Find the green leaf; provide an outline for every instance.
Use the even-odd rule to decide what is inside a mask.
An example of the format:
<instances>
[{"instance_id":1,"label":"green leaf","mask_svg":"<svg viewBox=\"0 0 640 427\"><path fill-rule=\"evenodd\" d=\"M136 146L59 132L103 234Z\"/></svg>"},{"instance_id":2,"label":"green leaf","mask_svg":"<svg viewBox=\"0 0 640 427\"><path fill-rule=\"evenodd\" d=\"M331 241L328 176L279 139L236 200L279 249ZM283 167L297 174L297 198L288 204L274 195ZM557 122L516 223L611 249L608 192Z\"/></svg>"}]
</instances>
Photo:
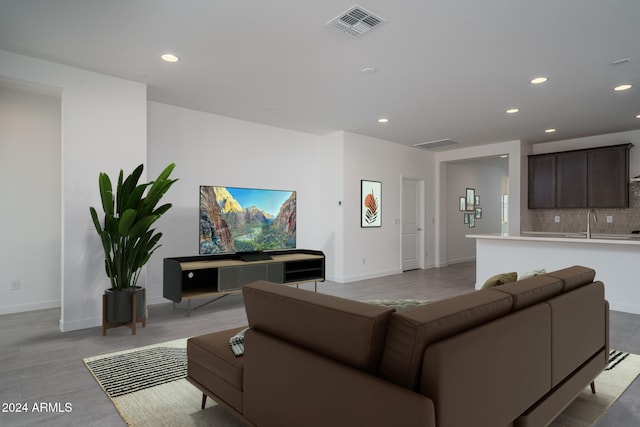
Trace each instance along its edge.
<instances>
[{"instance_id":1,"label":"green leaf","mask_svg":"<svg viewBox=\"0 0 640 427\"><path fill-rule=\"evenodd\" d=\"M167 212L172 206L172 204L168 203L169 204L165 204L159 207L154 211L152 213L155 215L160 216Z\"/></svg>"},{"instance_id":2,"label":"green leaf","mask_svg":"<svg viewBox=\"0 0 640 427\"><path fill-rule=\"evenodd\" d=\"M148 199L153 202L152 207L155 206L162 196L175 181L168 180L169 176L175 167L175 163L172 163L165 168L160 174L151 187L147 196Z\"/></svg>"},{"instance_id":3,"label":"green leaf","mask_svg":"<svg viewBox=\"0 0 640 427\"><path fill-rule=\"evenodd\" d=\"M113 215L114 211L114 203L112 187L111 182L109 178L104 172L99 175L99 189L101 197L101 200L104 212L108 215Z\"/></svg>"},{"instance_id":4,"label":"green leaf","mask_svg":"<svg viewBox=\"0 0 640 427\"><path fill-rule=\"evenodd\" d=\"M149 230L150 226L160 217L157 215L148 215L135 223L128 233L129 237L139 237Z\"/></svg>"},{"instance_id":5,"label":"green leaf","mask_svg":"<svg viewBox=\"0 0 640 427\"><path fill-rule=\"evenodd\" d=\"M96 230L100 236L103 232L103 230L98 218L97 212L96 212L95 208L91 207L90 208L90 213Z\"/></svg>"},{"instance_id":6,"label":"green leaf","mask_svg":"<svg viewBox=\"0 0 640 427\"><path fill-rule=\"evenodd\" d=\"M141 204L142 198L144 194L145 190L150 184L142 184L137 186L129 195L127 199L123 208L124 210L129 209L139 209Z\"/></svg>"},{"instance_id":7,"label":"green leaf","mask_svg":"<svg viewBox=\"0 0 640 427\"><path fill-rule=\"evenodd\" d=\"M125 236L129 235L130 230L134 224L138 213L135 209L127 209L120 218L118 226L118 230L119 234Z\"/></svg>"}]
</instances>

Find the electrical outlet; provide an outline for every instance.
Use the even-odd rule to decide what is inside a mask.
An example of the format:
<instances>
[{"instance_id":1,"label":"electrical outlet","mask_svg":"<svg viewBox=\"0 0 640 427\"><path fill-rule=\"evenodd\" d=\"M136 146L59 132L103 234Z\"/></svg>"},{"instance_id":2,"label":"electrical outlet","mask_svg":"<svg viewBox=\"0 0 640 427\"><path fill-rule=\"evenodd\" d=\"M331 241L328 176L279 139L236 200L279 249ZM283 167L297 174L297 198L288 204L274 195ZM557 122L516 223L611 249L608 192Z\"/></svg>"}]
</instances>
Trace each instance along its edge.
<instances>
[{"instance_id":1,"label":"electrical outlet","mask_svg":"<svg viewBox=\"0 0 640 427\"><path fill-rule=\"evenodd\" d=\"M560 223L560 216L555 216L554 219L555 223Z\"/></svg>"},{"instance_id":2,"label":"electrical outlet","mask_svg":"<svg viewBox=\"0 0 640 427\"><path fill-rule=\"evenodd\" d=\"M15 279L10 281L10 290L19 290L20 288L20 281L19 279Z\"/></svg>"},{"instance_id":3,"label":"electrical outlet","mask_svg":"<svg viewBox=\"0 0 640 427\"><path fill-rule=\"evenodd\" d=\"M613 223L613 217L612 215L608 215L606 218L606 222L609 223Z\"/></svg>"},{"instance_id":4,"label":"electrical outlet","mask_svg":"<svg viewBox=\"0 0 640 427\"><path fill-rule=\"evenodd\" d=\"M364 256L362 259L362 264L365 265L366 263L366 259Z\"/></svg>"}]
</instances>

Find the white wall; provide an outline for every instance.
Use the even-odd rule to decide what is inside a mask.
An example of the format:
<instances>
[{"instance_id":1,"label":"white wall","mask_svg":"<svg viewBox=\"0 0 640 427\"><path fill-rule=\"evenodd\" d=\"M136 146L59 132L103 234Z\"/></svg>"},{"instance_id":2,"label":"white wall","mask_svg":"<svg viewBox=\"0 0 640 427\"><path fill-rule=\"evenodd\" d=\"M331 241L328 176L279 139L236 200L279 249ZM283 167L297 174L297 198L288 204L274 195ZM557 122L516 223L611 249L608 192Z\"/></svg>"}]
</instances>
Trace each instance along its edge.
<instances>
[{"instance_id":1,"label":"white wall","mask_svg":"<svg viewBox=\"0 0 640 427\"><path fill-rule=\"evenodd\" d=\"M100 170L114 175L122 168L129 170L146 160L146 89L145 85L54 63L0 51L0 79L18 81L31 85L57 88L61 95L61 208L61 280L62 285L60 330L65 331L95 326L101 323L101 296L108 284L104 269L101 245L92 225L88 208L92 205L97 206L100 202L97 179ZM28 192L30 188L18 187ZM31 165L24 164L25 169Z\"/></svg>"},{"instance_id":2,"label":"white wall","mask_svg":"<svg viewBox=\"0 0 640 427\"><path fill-rule=\"evenodd\" d=\"M400 228L393 220L400 217L400 193L402 176L425 179L428 183L433 182L430 153L392 143L343 132L320 137L153 102L148 102L149 172L151 178L169 163L176 162L175 177L180 179L168 193L167 200L175 205L158 223L164 234L162 246L150 261L148 271L148 290L151 303L162 301L162 259L166 257L195 255L198 251L198 189L201 184L268 188L297 190L298 200L297 247L322 250L327 258L327 279L342 282L400 272ZM379 229L360 229L360 179L372 179L383 181L383 227ZM433 217L433 207L429 206L429 218ZM363 257L368 260L364 266L361 261Z\"/></svg>"},{"instance_id":3,"label":"white wall","mask_svg":"<svg viewBox=\"0 0 640 427\"><path fill-rule=\"evenodd\" d=\"M465 162L448 163L447 168L447 181L446 185L447 203L447 259L448 264L473 260L476 256L476 245L474 240L464 237L468 234L501 233L501 207L502 177L508 175L508 170L478 161L463 161ZM463 212L459 212L459 197L464 197L466 193L466 188L475 188L475 195L480 197L480 206L482 210L482 218L475 220L475 227L471 228L463 222Z\"/></svg>"},{"instance_id":4,"label":"white wall","mask_svg":"<svg viewBox=\"0 0 640 427\"><path fill-rule=\"evenodd\" d=\"M428 254L424 265L433 265L434 253L434 232L432 219L435 215L433 203L434 173L434 157L431 152L364 136L348 133L344 133L344 198L343 202L344 242L344 268L342 280L348 282L398 273L402 271L401 256L401 208L402 178L424 179L426 185L425 210L426 223L424 229L426 246ZM382 182L381 199L382 228L360 228L361 179L378 181Z\"/></svg>"},{"instance_id":5,"label":"white wall","mask_svg":"<svg viewBox=\"0 0 640 427\"><path fill-rule=\"evenodd\" d=\"M150 303L166 302L162 297L162 260L166 257L198 255L198 241L199 185L213 185L291 190L297 191L297 248L325 250L330 270L334 259L325 229L328 225L326 216L334 208L326 196L335 191L328 186L336 180L326 178L335 171L326 166L320 137L149 101L148 106L148 144L149 178L153 179L169 163L176 162L173 176L180 179L167 193L165 200L174 205L158 223L158 229L163 232L162 246L154 255L148 265L148 294Z\"/></svg>"},{"instance_id":6,"label":"white wall","mask_svg":"<svg viewBox=\"0 0 640 427\"><path fill-rule=\"evenodd\" d=\"M342 184L344 180L344 132L338 132L321 137L321 155L317 160L324 173L324 180L321 190L325 201L323 218L318 227L324 231L320 241L320 246L324 251L327 258L326 273L327 280L343 282L344 262L344 189Z\"/></svg>"},{"instance_id":7,"label":"white wall","mask_svg":"<svg viewBox=\"0 0 640 427\"><path fill-rule=\"evenodd\" d=\"M15 84L4 84L0 81L0 180L3 184L0 231L0 314L59 307L61 292L60 272L61 236L61 150L60 95ZM20 289L10 290L11 281L19 280Z\"/></svg>"},{"instance_id":8,"label":"white wall","mask_svg":"<svg viewBox=\"0 0 640 427\"><path fill-rule=\"evenodd\" d=\"M452 212L449 204L448 183L447 185L448 174L447 170L454 161L469 160L505 154L509 156L508 168L509 192L509 200L508 225L510 234L520 234L521 211L526 208L526 191L523 199L521 195L526 182L526 176L522 177L522 167L528 153L528 147L519 141L506 142L440 152L436 154L436 222L436 266L446 266L449 262L448 256L449 252L448 247L449 242L448 233L449 221L458 219L456 212ZM472 230L471 234L477 234L479 230ZM457 211L457 204L454 209ZM501 189L501 184L497 187Z\"/></svg>"}]
</instances>

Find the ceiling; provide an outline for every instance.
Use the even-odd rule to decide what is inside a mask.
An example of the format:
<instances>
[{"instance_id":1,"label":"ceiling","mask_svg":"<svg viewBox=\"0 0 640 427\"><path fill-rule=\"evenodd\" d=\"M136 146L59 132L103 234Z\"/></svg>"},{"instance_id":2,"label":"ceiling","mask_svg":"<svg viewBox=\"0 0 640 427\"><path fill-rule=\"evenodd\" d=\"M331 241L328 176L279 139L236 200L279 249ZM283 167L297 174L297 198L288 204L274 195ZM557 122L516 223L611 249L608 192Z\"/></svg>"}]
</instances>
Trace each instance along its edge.
<instances>
[{"instance_id":1,"label":"ceiling","mask_svg":"<svg viewBox=\"0 0 640 427\"><path fill-rule=\"evenodd\" d=\"M148 84L149 100L318 135L344 130L408 145L449 138L459 143L442 150L513 140L535 143L640 129L640 24L640 1L627 0L454 0L358 0L360 6L386 20L358 38L324 25L356 3L350 1L222 0L0 0L0 49ZM173 64L162 61L159 56L169 51L181 59ZM635 85L629 91L615 92L612 88L623 83ZM532 77L547 76L548 82L538 85L529 84ZM508 108L520 108L517 114L506 114ZM377 122L381 116L390 119L385 125ZM544 133L547 128L556 128L556 133ZM366 68L376 69L373 73L362 72Z\"/></svg>"}]
</instances>

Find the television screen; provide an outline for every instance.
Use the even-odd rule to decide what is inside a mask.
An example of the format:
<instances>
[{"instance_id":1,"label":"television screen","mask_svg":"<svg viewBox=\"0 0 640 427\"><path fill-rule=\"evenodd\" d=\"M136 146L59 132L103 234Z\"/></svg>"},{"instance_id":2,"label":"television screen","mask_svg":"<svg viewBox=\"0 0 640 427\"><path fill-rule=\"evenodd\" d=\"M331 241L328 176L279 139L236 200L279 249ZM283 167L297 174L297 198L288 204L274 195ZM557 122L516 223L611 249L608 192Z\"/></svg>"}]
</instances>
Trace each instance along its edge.
<instances>
[{"instance_id":1,"label":"television screen","mask_svg":"<svg viewBox=\"0 0 640 427\"><path fill-rule=\"evenodd\" d=\"M212 186L200 186L200 213L199 254L247 252L296 248L296 191L290 191Z\"/></svg>"}]
</instances>

